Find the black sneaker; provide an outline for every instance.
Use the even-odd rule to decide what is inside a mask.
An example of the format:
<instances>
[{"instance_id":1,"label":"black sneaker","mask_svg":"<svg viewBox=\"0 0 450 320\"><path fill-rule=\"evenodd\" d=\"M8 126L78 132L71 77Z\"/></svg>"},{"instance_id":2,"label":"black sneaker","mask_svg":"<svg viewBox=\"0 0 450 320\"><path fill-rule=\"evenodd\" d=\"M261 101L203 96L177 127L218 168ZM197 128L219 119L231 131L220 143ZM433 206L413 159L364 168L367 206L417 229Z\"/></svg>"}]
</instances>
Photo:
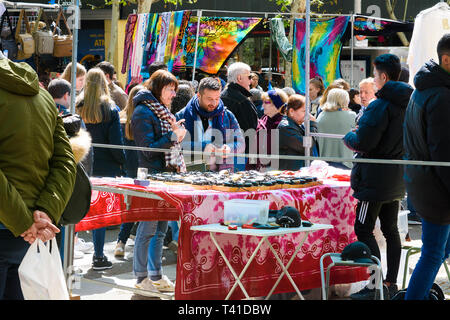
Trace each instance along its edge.
<instances>
[{"instance_id":1,"label":"black sneaker","mask_svg":"<svg viewBox=\"0 0 450 320\"><path fill-rule=\"evenodd\" d=\"M377 289L369 289L368 287L364 287L363 289L358 292L351 294L350 297L353 300L378 300L380 299L379 294L379 290ZM383 284L383 299L388 301L389 297L389 291L387 286Z\"/></svg>"},{"instance_id":2,"label":"black sneaker","mask_svg":"<svg viewBox=\"0 0 450 320\"><path fill-rule=\"evenodd\" d=\"M350 295L350 298L353 300L374 300L375 298L375 289L369 289L368 287L364 287L364 288L357 292Z\"/></svg>"},{"instance_id":3,"label":"black sneaker","mask_svg":"<svg viewBox=\"0 0 450 320\"><path fill-rule=\"evenodd\" d=\"M385 287L387 287L387 291L389 296L388 295L387 297L385 292L384 300L389 300L391 299L397 294L398 290L398 286L395 284L390 284L390 286L386 286L385 284ZM386 290L385 291L386 293Z\"/></svg>"},{"instance_id":4,"label":"black sneaker","mask_svg":"<svg viewBox=\"0 0 450 320\"><path fill-rule=\"evenodd\" d=\"M112 267L112 263L109 261L108 260L106 256L102 256L104 257L96 258L98 257L93 257L92 268L94 270L99 271L109 269L113 268Z\"/></svg>"}]
</instances>

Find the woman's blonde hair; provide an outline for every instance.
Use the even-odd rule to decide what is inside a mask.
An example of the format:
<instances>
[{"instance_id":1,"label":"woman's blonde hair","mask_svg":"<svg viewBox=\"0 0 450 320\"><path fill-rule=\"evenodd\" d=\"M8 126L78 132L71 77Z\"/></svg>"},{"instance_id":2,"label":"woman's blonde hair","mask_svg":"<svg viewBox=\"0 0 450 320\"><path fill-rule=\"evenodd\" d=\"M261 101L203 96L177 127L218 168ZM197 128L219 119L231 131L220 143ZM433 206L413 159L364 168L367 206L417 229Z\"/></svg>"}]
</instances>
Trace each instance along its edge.
<instances>
[{"instance_id":1,"label":"woman's blonde hair","mask_svg":"<svg viewBox=\"0 0 450 320\"><path fill-rule=\"evenodd\" d=\"M334 88L329 91L327 98L327 102L322 106L322 110L331 112L340 110L341 109L345 109L348 107L350 100L348 92L346 90L338 88Z\"/></svg>"},{"instance_id":2,"label":"woman's blonde hair","mask_svg":"<svg viewBox=\"0 0 450 320\"><path fill-rule=\"evenodd\" d=\"M145 89L145 87L141 84L133 87L129 94L126 106L120 113L120 116L121 120L124 119L125 126L125 130L124 131L126 139L130 140L134 140L134 137L131 128L131 121L133 113L135 109L135 104L134 106L133 100L134 96L141 90Z\"/></svg>"},{"instance_id":3,"label":"woman's blonde hair","mask_svg":"<svg viewBox=\"0 0 450 320\"><path fill-rule=\"evenodd\" d=\"M322 107L327 101L327 97L330 91L333 89L337 88L344 89L343 85L341 84L336 83L332 83L326 88L319 102L319 105Z\"/></svg>"},{"instance_id":4,"label":"woman's blonde hair","mask_svg":"<svg viewBox=\"0 0 450 320\"><path fill-rule=\"evenodd\" d=\"M85 85L83 94L79 96L77 107L77 113L81 116L85 123L98 123L109 120L110 108L115 104L111 98L107 80L103 71L98 68L92 68L87 72Z\"/></svg>"},{"instance_id":5,"label":"woman's blonde hair","mask_svg":"<svg viewBox=\"0 0 450 320\"><path fill-rule=\"evenodd\" d=\"M72 63L70 62L66 67L62 74L61 74L60 78L65 80L71 83L71 72ZM86 70L84 66L79 63L77 63L76 70L76 77L78 77L86 75Z\"/></svg>"}]
</instances>

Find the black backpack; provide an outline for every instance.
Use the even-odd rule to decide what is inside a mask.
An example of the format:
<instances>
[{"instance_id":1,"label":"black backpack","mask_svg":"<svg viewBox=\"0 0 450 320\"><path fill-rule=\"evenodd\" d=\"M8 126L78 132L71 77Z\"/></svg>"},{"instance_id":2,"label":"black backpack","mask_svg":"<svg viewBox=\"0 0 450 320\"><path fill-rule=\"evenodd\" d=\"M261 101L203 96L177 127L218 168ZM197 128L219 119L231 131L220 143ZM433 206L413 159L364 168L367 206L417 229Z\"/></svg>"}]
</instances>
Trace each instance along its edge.
<instances>
[{"instance_id":1,"label":"black backpack","mask_svg":"<svg viewBox=\"0 0 450 320\"><path fill-rule=\"evenodd\" d=\"M443 292L443 291L438 284L434 283L430 291L428 299L431 300L445 300L445 296ZM402 289L397 292L391 299L392 300L405 300L405 297L407 289Z\"/></svg>"},{"instance_id":2,"label":"black backpack","mask_svg":"<svg viewBox=\"0 0 450 320\"><path fill-rule=\"evenodd\" d=\"M72 224L76 224L82 220L86 215L90 208L90 204L92 189L91 183L82 163L77 163L77 171L75 184L73 192L69 201L60 219L59 224L64 225Z\"/></svg>"}]
</instances>

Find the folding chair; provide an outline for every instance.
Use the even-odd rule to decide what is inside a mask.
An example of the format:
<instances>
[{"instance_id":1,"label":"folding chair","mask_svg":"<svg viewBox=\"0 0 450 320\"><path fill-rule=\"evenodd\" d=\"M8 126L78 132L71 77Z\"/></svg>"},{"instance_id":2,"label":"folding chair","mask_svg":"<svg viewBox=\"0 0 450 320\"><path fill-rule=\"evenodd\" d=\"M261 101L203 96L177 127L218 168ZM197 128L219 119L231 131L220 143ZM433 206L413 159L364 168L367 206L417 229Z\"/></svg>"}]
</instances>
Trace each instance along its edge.
<instances>
[{"instance_id":1,"label":"folding chair","mask_svg":"<svg viewBox=\"0 0 450 320\"><path fill-rule=\"evenodd\" d=\"M403 250L407 250L405 260L404 271L403 278L402 289L406 289L406 280L408 276L408 269L409 257L413 255L421 252L422 245L422 241L420 240L412 240L414 241L409 241L405 243L402 247ZM445 268L449 282L450 282L450 272L448 267L446 261L444 261L443 264Z\"/></svg>"},{"instance_id":2,"label":"folding chair","mask_svg":"<svg viewBox=\"0 0 450 320\"><path fill-rule=\"evenodd\" d=\"M376 275L380 276L379 277L375 283L378 287L380 294L380 300L384 300L383 287L383 281L382 266L380 260L376 257L372 255L371 258L376 262L372 263L360 263L349 260L342 260L340 253L325 253L320 259L320 266L322 289L322 299L326 301L328 297L328 293L330 278L330 271L332 267L337 266L351 266L372 267L376 267L377 271ZM326 273L326 282L325 278L323 262L326 257L330 257L332 261L331 264L328 265Z\"/></svg>"}]
</instances>

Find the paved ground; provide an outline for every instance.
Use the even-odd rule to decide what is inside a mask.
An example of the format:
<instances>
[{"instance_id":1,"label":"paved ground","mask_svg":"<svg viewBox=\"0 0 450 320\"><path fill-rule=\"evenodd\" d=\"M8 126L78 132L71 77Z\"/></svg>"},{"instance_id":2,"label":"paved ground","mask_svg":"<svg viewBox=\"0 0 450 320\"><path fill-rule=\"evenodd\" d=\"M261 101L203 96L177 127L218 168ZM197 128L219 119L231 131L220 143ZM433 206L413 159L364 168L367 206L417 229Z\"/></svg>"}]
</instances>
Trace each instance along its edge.
<instances>
[{"instance_id":1,"label":"paved ground","mask_svg":"<svg viewBox=\"0 0 450 320\"><path fill-rule=\"evenodd\" d=\"M126 245L125 258L120 260L114 258L114 250L119 230L118 229L107 230L105 246L104 250L109 260L113 262L113 268L106 271L99 272L91 270L92 254L85 254L83 258L74 260L75 269L81 270L84 279L79 284L79 288L73 290L73 296L79 296L81 300L135 300L170 299L173 297L165 295L158 297L147 297L133 292L112 287L111 285L134 288L135 280L132 270L133 252L133 246ZM163 271L171 280L175 282L176 274L176 255L169 248L164 248ZM349 299L348 295L353 292L357 291L365 285L364 281L349 285L342 285L337 289L338 295L334 294L331 299ZM441 268L436 281L443 288L446 295L446 299L450 301L450 285L444 267ZM421 233L421 227L416 225L409 225L409 231L411 239L416 240L420 239ZM304 296L306 300L321 300L320 288L310 290ZM405 251L403 251L398 279L399 287L402 282ZM410 257L409 268L411 273L420 255L417 254ZM293 294L276 295L273 299L298 299L297 295ZM92 236L90 232L80 232L79 237L90 242L92 241ZM384 269L386 269L384 253L382 259ZM91 281L103 281L106 285ZM384 245L381 241L380 246L384 252Z\"/></svg>"}]
</instances>

